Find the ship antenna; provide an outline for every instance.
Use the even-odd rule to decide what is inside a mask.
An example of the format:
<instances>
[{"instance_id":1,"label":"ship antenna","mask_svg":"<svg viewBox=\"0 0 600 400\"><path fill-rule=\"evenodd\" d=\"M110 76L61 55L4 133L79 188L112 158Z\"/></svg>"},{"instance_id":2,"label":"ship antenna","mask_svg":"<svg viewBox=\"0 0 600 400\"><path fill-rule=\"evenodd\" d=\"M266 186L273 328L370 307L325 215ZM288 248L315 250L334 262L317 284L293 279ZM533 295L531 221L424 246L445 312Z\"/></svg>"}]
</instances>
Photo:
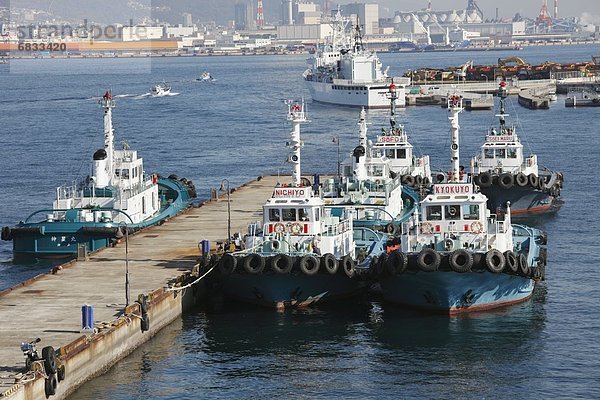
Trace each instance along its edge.
<instances>
[{"instance_id":1,"label":"ship antenna","mask_svg":"<svg viewBox=\"0 0 600 400\"><path fill-rule=\"evenodd\" d=\"M292 128L290 135L291 139L288 145L292 150L292 154L288 157L288 162L292 164L292 185L299 187L301 184L301 165L300 150L302 146L302 143L300 139L300 125L305 122L307 122L304 99L300 99L299 101L287 101L288 111L287 120L291 122Z\"/></svg>"},{"instance_id":2,"label":"ship antenna","mask_svg":"<svg viewBox=\"0 0 600 400\"><path fill-rule=\"evenodd\" d=\"M396 124L395 113L396 115L396 101L398 97L397 96L396 87L392 79L391 85L390 83L388 94L388 98L390 99L390 123L391 129L390 134L393 134Z\"/></svg>"},{"instance_id":3,"label":"ship antenna","mask_svg":"<svg viewBox=\"0 0 600 400\"><path fill-rule=\"evenodd\" d=\"M99 102L100 107L104 109L104 146L107 156L109 169L109 177L114 176L114 167L113 163L114 159L114 131L112 123L112 109L116 105L112 95L112 89L109 89L104 95Z\"/></svg>"},{"instance_id":4,"label":"ship antenna","mask_svg":"<svg viewBox=\"0 0 600 400\"><path fill-rule=\"evenodd\" d=\"M457 95L453 95L448 97L448 109L451 114L449 117L451 124L451 150L452 172L452 182L457 183L460 181L459 138L459 132L460 128L459 123L459 114L463 111L462 97Z\"/></svg>"}]
</instances>

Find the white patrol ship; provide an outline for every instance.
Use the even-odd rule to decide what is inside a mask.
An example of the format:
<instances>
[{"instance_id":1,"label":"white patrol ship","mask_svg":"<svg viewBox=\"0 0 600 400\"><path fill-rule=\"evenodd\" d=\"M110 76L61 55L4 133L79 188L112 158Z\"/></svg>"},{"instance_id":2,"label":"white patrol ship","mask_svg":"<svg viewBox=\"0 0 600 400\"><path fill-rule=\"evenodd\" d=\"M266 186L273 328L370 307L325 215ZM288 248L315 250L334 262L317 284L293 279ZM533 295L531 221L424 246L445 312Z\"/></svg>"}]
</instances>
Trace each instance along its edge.
<instances>
[{"instance_id":1,"label":"white patrol ship","mask_svg":"<svg viewBox=\"0 0 600 400\"><path fill-rule=\"evenodd\" d=\"M332 32L326 43L319 45L315 54L307 60L311 66L302 74L314 101L334 104L372 108L386 108L389 104L387 94L392 78L387 75L387 69L383 72L381 62L375 53L365 49L363 44L359 25L353 27L353 36L348 35L346 30L350 20L342 17L338 9L337 14L329 21L332 28ZM405 88L410 82L410 78L394 78L400 106L405 106Z\"/></svg>"},{"instance_id":2,"label":"white patrol ship","mask_svg":"<svg viewBox=\"0 0 600 400\"><path fill-rule=\"evenodd\" d=\"M303 102L289 102L287 118L293 127L289 144L293 152L287 159L293 166L292 180L290 185L279 184L263 207L263 221L249 226L243 251L224 254L217 263L224 292L230 297L240 300L280 308L295 306L306 306L316 302L349 296L365 286L355 278L359 264L369 265L374 255L382 254L387 239L385 235L373 233L367 244L355 241L354 236L359 228L353 228L352 214L347 212L334 215L331 208L326 208L325 203L301 174L300 142L300 124L306 120ZM360 249L361 257L357 257Z\"/></svg>"},{"instance_id":3,"label":"white patrol ship","mask_svg":"<svg viewBox=\"0 0 600 400\"><path fill-rule=\"evenodd\" d=\"M524 147L519 138L515 126L507 126L506 122L505 101L507 96L506 89L506 83L502 81L499 91L500 99L499 128L494 127L488 130L485 142L481 147L480 153L471 159L471 172L473 181L489 199L488 205L493 212L503 208L507 201L511 202L512 211L514 216L556 212L561 206L560 194L563 184L563 174L551 171L546 168L540 168L535 153L525 157L524 152Z\"/></svg>"},{"instance_id":4,"label":"white patrol ship","mask_svg":"<svg viewBox=\"0 0 600 400\"><path fill-rule=\"evenodd\" d=\"M421 203L421 210L409 221L404 224L400 245L387 256L381 257L375 273L379 278L383 295L386 300L408 306L449 314L493 308L525 300L531 296L535 281L543 278L545 265L545 235L537 229L512 224L510 206L506 205L506 213L499 215L490 213L486 208L487 199L485 195L476 192L473 184L461 182L459 162L459 134L458 115L462 109L462 99L455 96L449 99L452 143L452 174L448 183L433 185L433 191Z\"/></svg>"}]
</instances>

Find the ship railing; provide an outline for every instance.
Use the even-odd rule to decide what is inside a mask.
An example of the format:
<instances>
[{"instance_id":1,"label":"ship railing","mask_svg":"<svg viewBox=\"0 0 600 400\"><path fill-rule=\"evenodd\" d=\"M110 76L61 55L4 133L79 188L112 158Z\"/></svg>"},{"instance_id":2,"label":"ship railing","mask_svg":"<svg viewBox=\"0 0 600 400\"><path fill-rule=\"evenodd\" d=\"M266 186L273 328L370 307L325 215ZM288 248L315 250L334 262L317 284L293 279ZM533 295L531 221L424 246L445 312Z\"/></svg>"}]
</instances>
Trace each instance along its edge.
<instances>
[{"instance_id":1,"label":"ship railing","mask_svg":"<svg viewBox=\"0 0 600 400\"><path fill-rule=\"evenodd\" d=\"M351 226L350 222L349 220L345 220L338 223L330 224L331 225L325 224L324 229L325 227L323 234L322 232L322 236L336 236L340 234L350 230Z\"/></svg>"}]
</instances>

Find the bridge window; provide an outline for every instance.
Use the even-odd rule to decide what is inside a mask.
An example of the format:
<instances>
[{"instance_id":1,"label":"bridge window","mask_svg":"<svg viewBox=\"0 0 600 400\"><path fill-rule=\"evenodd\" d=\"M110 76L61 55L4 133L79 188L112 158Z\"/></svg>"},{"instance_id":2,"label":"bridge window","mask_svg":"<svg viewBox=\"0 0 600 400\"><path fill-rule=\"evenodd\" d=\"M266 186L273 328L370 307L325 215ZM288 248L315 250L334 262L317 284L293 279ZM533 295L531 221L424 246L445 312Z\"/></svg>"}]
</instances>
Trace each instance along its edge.
<instances>
[{"instance_id":1,"label":"bridge window","mask_svg":"<svg viewBox=\"0 0 600 400\"><path fill-rule=\"evenodd\" d=\"M507 158L516 159L517 157L517 150L514 148L510 148L508 149L507 150Z\"/></svg>"},{"instance_id":2,"label":"bridge window","mask_svg":"<svg viewBox=\"0 0 600 400\"><path fill-rule=\"evenodd\" d=\"M282 210L282 220L285 221L296 221L296 209L292 208L285 208L283 209Z\"/></svg>"},{"instance_id":3,"label":"bridge window","mask_svg":"<svg viewBox=\"0 0 600 400\"><path fill-rule=\"evenodd\" d=\"M494 149L486 149L488 148L484 149L484 157L487 159L493 159L494 157Z\"/></svg>"},{"instance_id":4,"label":"bridge window","mask_svg":"<svg viewBox=\"0 0 600 400\"><path fill-rule=\"evenodd\" d=\"M310 217L309 210L310 209L302 208L298 210L298 217L300 221L310 221Z\"/></svg>"},{"instance_id":5,"label":"bridge window","mask_svg":"<svg viewBox=\"0 0 600 400\"><path fill-rule=\"evenodd\" d=\"M478 220L479 218L479 205L473 204L467 204L463 205L463 219L468 220Z\"/></svg>"},{"instance_id":6,"label":"bridge window","mask_svg":"<svg viewBox=\"0 0 600 400\"><path fill-rule=\"evenodd\" d=\"M277 222L280 221L280 210L278 209L269 209L269 221L273 222Z\"/></svg>"},{"instance_id":7,"label":"bridge window","mask_svg":"<svg viewBox=\"0 0 600 400\"><path fill-rule=\"evenodd\" d=\"M397 158L395 156L395 150L391 149L387 149L389 150L386 150L386 157L390 158L391 159Z\"/></svg>"},{"instance_id":8,"label":"bridge window","mask_svg":"<svg viewBox=\"0 0 600 400\"><path fill-rule=\"evenodd\" d=\"M402 159L406 159L406 149L398 149L397 152L397 157L395 158Z\"/></svg>"},{"instance_id":9,"label":"bridge window","mask_svg":"<svg viewBox=\"0 0 600 400\"><path fill-rule=\"evenodd\" d=\"M445 206L445 218L448 220L456 220L460 219L460 206L458 205L449 205Z\"/></svg>"},{"instance_id":10,"label":"bridge window","mask_svg":"<svg viewBox=\"0 0 600 400\"><path fill-rule=\"evenodd\" d=\"M428 206L426 210L426 219L431 221L442 220L442 215L441 206Z\"/></svg>"},{"instance_id":11,"label":"bridge window","mask_svg":"<svg viewBox=\"0 0 600 400\"><path fill-rule=\"evenodd\" d=\"M496 149L496 158L506 158L506 149Z\"/></svg>"}]
</instances>

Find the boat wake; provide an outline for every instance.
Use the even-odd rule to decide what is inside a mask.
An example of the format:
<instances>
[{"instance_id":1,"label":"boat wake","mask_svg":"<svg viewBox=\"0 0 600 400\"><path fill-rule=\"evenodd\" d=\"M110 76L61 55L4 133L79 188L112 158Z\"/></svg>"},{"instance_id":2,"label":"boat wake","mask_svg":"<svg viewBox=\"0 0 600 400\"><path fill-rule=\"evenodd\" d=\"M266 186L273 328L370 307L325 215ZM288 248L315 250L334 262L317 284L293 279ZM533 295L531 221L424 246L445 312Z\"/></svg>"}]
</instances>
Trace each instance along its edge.
<instances>
[{"instance_id":1,"label":"boat wake","mask_svg":"<svg viewBox=\"0 0 600 400\"><path fill-rule=\"evenodd\" d=\"M157 96L152 94L148 92L134 97L133 98L133 99L138 100L144 99L149 97L152 98L170 97L179 95L181 94L177 92L173 92Z\"/></svg>"}]
</instances>

